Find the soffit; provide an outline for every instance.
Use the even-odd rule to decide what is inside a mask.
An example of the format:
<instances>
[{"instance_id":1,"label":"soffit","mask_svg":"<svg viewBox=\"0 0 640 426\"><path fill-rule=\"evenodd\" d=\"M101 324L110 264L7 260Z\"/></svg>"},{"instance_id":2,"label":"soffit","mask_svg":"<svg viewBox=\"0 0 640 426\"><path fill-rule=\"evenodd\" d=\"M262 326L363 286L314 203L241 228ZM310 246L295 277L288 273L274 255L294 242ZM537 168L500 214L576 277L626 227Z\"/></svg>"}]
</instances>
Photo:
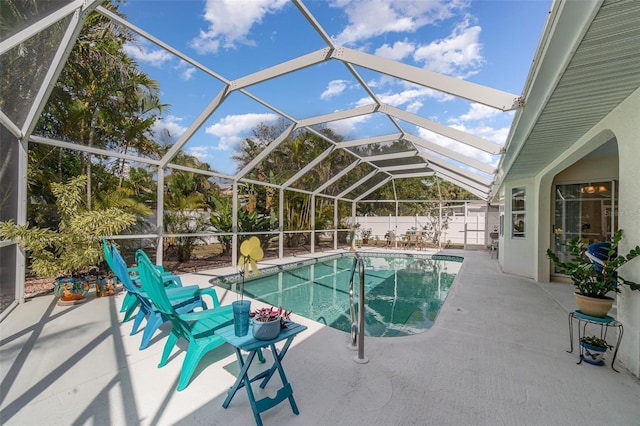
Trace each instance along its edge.
<instances>
[{"instance_id":1,"label":"soffit","mask_svg":"<svg viewBox=\"0 0 640 426\"><path fill-rule=\"evenodd\" d=\"M508 141L509 146L503 163L511 165L507 171L502 165L502 171L509 180L533 177L578 140L640 86L640 56L638 49L640 45L640 2L632 0L604 1L548 100L542 109L520 151L516 153L510 149L513 141ZM517 121L511 134L518 134Z\"/></svg>"}]
</instances>

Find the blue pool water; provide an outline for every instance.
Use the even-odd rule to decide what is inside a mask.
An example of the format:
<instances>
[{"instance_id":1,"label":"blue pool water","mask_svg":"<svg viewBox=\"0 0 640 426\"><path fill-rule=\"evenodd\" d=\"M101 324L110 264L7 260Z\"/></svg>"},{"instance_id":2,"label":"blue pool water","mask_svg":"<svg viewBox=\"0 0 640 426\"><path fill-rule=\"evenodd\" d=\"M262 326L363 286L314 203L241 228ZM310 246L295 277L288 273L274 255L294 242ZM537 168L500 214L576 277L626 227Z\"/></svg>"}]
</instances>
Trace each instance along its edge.
<instances>
[{"instance_id":1,"label":"blue pool water","mask_svg":"<svg viewBox=\"0 0 640 426\"><path fill-rule=\"evenodd\" d=\"M365 264L365 334L371 336L400 336L416 334L430 328L451 287L462 260L444 260L436 258L411 256L393 257L367 256L362 258ZM293 311L294 316L299 315L325 324L348 333L351 328L351 322L348 296L353 256L345 256L263 275L245 281L245 294L255 299ZM216 285L236 291L236 283L223 283ZM356 304L358 280L354 284L356 291Z\"/></svg>"}]
</instances>

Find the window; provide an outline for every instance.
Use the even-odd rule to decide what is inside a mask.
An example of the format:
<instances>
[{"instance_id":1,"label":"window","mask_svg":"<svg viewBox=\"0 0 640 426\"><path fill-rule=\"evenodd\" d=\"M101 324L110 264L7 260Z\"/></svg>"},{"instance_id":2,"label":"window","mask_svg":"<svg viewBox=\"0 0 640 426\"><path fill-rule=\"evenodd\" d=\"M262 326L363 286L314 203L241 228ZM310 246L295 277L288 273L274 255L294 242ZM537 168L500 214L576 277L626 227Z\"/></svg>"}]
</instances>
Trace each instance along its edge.
<instances>
[{"instance_id":1,"label":"window","mask_svg":"<svg viewBox=\"0 0 640 426\"><path fill-rule=\"evenodd\" d=\"M578 237L586 244L610 240L613 230L617 229L618 189L617 180L609 181L594 181L558 184L555 187L555 198L554 221L552 228L555 254L563 261L568 261L571 257L564 245L574 237Z\"/></svg>"},{"instance_id":2,"label":"window","mask_svg":"<svg viewBox=\"0 0 640 426\"><path fill-rule=\"evenodd\" d=\"M526 190L523 186L518 188L512 188L511 199L512 232L512 238L524 238L526 235Z\"/></svg>"}]
</instances>

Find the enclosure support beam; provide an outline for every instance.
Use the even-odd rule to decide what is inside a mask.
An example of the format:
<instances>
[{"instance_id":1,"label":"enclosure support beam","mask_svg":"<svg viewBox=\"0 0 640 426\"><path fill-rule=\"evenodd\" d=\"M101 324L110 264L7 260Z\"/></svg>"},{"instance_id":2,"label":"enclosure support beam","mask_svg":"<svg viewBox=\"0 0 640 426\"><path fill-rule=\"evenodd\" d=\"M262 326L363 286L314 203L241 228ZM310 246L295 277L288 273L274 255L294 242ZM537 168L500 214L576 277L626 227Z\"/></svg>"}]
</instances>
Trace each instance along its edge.
<instances>
[{"instance_id":1,"label":"enclosure support beam","mask_svg":"<svg viewBox=\"0 0 640 426\"><path fill-rule=\"evenodd\" d=\"M284 190L281 188L279 192L279 218L278 216L279 224L278 228L279 232L279 254L278 256L280 259L284 257Z\"/></svg>"},{"instance_id":2,"label":"enclosure support beam","mask_svg":"<svg viewBox=\"0 0 640 426\"><path fill-rule=\"evenodd\" d=\"M334 199L334 250L338 250L338 230L339 226L338 219L338 199Z\"/></svg>"},{"instance_id":3,"label":"enclosure support beam","mask_svg":"<svg viewBox=\"0 0 640 426\"><path fill-rule=\"evenodd\" d=\"M163 226L164 220L164 177L165 169L159 166L157 173L157 203L156 232L157 236L156 251L156 264L163 265L163 250L164 236L163 238L164 230Z\"/></svg>"},{"instance_id":4,"label":"enclosure support beam","mask_svg":"<svg viewBox=\"0 0 640 426\"><path fill-rule=\"evenodd\" d=\"M310 250L311 254L315 254L315 231L316 227L315 220L315 195L311 195L310 201L311 203L311 210L310 225L311 229L310 246Z\"/></svg>"},{"instance_id":5,"label":"enclosure support beam","mask_svg":"<svg viewBox=\"0 0 640 426\"><path fill-rule=\"evenodd\" d=\"M237 252L238 248L238 224L237 220L238 208L238 184L237 180L233 182L232 191L232 233L233 231L232 240L232 266L236 267L238 258Z\"/></svg>"}]
</instances>

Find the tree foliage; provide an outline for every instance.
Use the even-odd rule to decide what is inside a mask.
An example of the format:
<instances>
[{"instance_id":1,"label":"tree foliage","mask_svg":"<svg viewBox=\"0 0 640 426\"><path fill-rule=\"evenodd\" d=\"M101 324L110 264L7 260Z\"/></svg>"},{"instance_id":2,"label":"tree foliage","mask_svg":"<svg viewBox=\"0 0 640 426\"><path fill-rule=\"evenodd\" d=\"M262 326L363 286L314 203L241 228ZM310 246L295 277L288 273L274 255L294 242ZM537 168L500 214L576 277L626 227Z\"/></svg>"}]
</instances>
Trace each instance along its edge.
<instances>
[{"instance_id":1,"label":"tree foliage","mask_svg":"<svg viewBox=\"0 0 640 426\"><path fill-rule=\"evenodd\" d=\"M43 228L28 225L17 225L11 221L0 223L0 237L13 240L30 253L32 261L31 269L39 276L68 276L87 269L102 262L103 256L99 239L104 236L119 234L134 224L136 217L115 206L97 210L88 210L83 196L86 183L86 176L82 175L71 179L64 184L52 183L51 188L56 200L57 213L60 219L56 229Z\"/></svg>"}]
</instances>

